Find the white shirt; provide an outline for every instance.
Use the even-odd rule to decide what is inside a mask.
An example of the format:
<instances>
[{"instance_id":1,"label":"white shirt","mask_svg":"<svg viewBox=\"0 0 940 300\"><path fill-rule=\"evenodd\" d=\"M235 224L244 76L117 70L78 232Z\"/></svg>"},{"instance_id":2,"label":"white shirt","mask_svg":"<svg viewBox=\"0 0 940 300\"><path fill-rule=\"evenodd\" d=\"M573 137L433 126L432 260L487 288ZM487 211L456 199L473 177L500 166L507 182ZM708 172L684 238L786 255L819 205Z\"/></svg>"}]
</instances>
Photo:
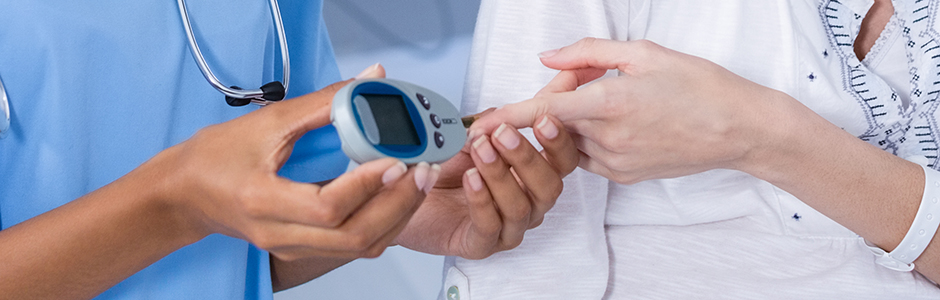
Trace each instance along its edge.
<instances>
[{"instance_id":1,"label":"white shirt","mask_svg":"<svg viewBox=\"0 0 940 300\"><path fill-rule=\"evenodd\" d=\"M476 261L452 257L447 259L442 297L455 290L462 299L717 299L738 298L761 299L843 298L864 299L939 299L940 289L916 273L891 271L878 265L860 237L777 187L744 173L730 170L714 170L684 177L620 185L579 169L565 180L565 190L541 226L528 232L519 248ZM896 14L862 65L853 52L852 42L872 2L861 0L827 0L563 1L482 1L463 101L465 114L530 98L557 73L541 65L536 53L568 45L586 36L622 40L648 39L675 50L706 58L752 81L785 92L844 130L894 154L927 156L932 167L937 162L936 99L940 91L940 38L936 23L939 1L895 1Z\"/></svg>"}]
</instances>

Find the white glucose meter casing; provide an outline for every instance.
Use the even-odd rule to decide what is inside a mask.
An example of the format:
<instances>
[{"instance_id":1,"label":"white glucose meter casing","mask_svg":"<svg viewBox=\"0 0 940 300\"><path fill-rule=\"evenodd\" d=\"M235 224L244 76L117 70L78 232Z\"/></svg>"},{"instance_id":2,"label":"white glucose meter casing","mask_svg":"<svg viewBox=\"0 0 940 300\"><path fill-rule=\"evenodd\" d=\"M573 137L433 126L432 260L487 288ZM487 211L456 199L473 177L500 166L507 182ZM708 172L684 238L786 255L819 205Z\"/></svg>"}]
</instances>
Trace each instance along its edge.
<instances>
[{"instance_id":1,"label":"white glucose meter casing","mask_svg":"<svg viewBox=\"0 0 940 300\"><path fill-rule=\"evenodd\" d=\"M445 161L457 154L464 145L467 133L460 119L458 110L444 97L428 89L406 82L389 79L364 79L351 82L335 94L331 110L331 121L338 133L342 143L342 150L352 160L359 164L385 157L396 158L407 164L422 162L437 163Z\"/></svg>"}]
</instances>

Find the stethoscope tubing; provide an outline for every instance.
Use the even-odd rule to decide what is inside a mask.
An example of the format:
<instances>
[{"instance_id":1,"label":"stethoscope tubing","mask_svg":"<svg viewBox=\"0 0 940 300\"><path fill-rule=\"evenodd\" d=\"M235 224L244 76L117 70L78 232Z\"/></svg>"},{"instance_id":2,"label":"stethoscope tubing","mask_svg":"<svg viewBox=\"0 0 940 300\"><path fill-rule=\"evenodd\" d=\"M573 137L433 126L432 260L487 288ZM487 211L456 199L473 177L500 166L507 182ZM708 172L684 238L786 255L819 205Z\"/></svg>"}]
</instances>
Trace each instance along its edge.
<instances>
[{"instance_id":1,"label":"stethoscope tubing","mask_svg":"<svg viewBox=\"0 0 940 300\"><path fill-rule=\"evenodd\" d=\"M219 80L212 72L204 58L195 38L184 0L177 0L184 27L192 54L203 75L210 84L226 96L243 99L250 99L251 103L263 106L275 102L264 99L264 92L260 89L250 89L244 90L231 88L222 84ZM269 2L278 35L282 59L282 82L285 95L288 89L290 77L290 69L289 54L285 31L277 0L270 0ZM8 95L6 91L1 78L0 79L0 111L4 117L0 121L0 138L4 138L9 134L11 127L11 112L9 104Z\"/></svg>"},{"instance_id":2,"label":"stethoscope tubing","mask_svg":"<svg viewBox=\"0 0 940 300\"><path fill-rule=\"evenodd\" d=\"M183 25L187 36L191 52L199 68L206 79L213 87L225 95L229 97L245 99L251 99L251 103L263 106L274 102L263 98L264 92L260 89L237 89L231 88L221 83L219 79L215 76L209 67L199 47L194 34L192 28L186 5L184 0L177 0ZM269 1L276 28L278 34L282 60L282 82L285 94L289 87L290 71L289 52L284 27L277 0L271 0Z\"/></svg>"},{"instance_id":3,"label":"stethoscope tubing","mask_svg":"<svg viewBox=\"0 0 940 300\"><path fill-rule=\"evenodd\" d=\"M1 77L0 80L0 111L2 111L4 119L0 122L0 138L3 138L9 133L11 125L11 115L7 93L4 86Z\"/></svg>"}]
</instances>

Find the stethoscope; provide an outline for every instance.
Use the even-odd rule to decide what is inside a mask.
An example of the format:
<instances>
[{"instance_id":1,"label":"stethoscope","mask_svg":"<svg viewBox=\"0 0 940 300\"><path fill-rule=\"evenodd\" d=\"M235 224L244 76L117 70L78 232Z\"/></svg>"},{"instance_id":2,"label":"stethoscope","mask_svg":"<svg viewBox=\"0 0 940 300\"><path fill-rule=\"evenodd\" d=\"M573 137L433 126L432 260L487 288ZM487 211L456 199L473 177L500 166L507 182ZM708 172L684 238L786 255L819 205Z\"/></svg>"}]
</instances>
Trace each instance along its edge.
<instances>
[{"instance_id":1,"label":"stethoscope","mask_svg":"<svg viewBox=\"0 0 940 300\"><path fill-rule=\"evenodd\" d=\"M229 87L222 84L209 67L197 43L184 0L177 0L181 17L188 40L191 53L201 72L209 83L213 87L223 94L227 103L232 106L243 106L251 103L262 106L282 100L285 96L289 86L290 65L288 47L282 19L280 13L277 0L269 1L278 37L282 60L282 81L274 81L266 84L257 89L242 89L236 86ZM11 118L8 97L1 78L0 80L0 109L5 117L0 122L0 139L9 134Z\"/></svg>"},{"instance_id":2,"label":"stethoscope","mask_svg":"<svg viewBox=\"0 0 940 300\"><path fill-rule=\"evenodd\" d=\"M4 138L8 134L10 130L10 125L11 119L8 99L6 91L1 78L0 79L0 109L3 113L4 117L2 121L0 121L0 138Z\"/></svg>"},{"instance_id":3,"label":"stethoscope","mask_svg":"<svg viewBox=\"0 0 940 300\"><path fill-rule=\"evenodd\" d=\"M222 84L209 68L196 41L192 28L184 0L177 0L181 17L187 36L192 54L201 71L209 83L226 96L226 102L232 106L242 106L251 103L263 106L283 99L288 89L290 70L288 47L282 19L280 13L277 0L270 0L270 6L278 36L282 60L283 82L275 81L263 85L260 89L244 90L235 86L229 87Z\"/></svg>"}]
</instances>

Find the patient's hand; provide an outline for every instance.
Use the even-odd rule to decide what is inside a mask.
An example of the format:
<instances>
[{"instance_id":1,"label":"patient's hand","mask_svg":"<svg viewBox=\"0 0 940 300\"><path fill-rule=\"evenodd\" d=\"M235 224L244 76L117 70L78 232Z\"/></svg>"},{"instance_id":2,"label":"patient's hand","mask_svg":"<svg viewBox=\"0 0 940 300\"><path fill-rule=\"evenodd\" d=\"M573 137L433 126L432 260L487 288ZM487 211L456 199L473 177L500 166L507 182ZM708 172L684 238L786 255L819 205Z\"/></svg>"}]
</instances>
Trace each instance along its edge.
<instances>
[{"instance_id":1,"label":"patient's hand","mask_svg":"<svg viewBox=\"0 0 940 300\"><path fill-rule=\"evenodd\" d=\"M597 39L585 39L575 44L541 54L543 65L562 71L533 99L504 106L475 122L471 128L486 131L503 123L527 124L546 113L558 117L571 132L582 155L580 162L581 167L620 183L633 183L644 180L682 176L717 168L740 169L754 164L756 149L762 145L767 145L775 126L788 121L781 116L781 108L801 105L781 93L749 81L707 60L668 49L648 41L623 42ZM620 72L620 76L602 79L577 89L614 69Z\"/></svg>"},{"instance_id":2,"label":"patient's hand","mask_svg":"<svg viewBox=\"0 0 940 300\"><path fill-rule=\"evenodd\" d=\"M498 127L492 132L479 132L457 156L444 163L440 179L409 223L396 242L411 249L439 255L454 255L472 259L483 259L496 252L514 248L522 242L525 231L541 224L544 214L553 206L563 187L562 178L573 170L577 165L579 155L571 138L555 117L542 116L533 124L535 135L544 150L539 153L514 127L507 125Z\"/></svg>"}]
</instances>

